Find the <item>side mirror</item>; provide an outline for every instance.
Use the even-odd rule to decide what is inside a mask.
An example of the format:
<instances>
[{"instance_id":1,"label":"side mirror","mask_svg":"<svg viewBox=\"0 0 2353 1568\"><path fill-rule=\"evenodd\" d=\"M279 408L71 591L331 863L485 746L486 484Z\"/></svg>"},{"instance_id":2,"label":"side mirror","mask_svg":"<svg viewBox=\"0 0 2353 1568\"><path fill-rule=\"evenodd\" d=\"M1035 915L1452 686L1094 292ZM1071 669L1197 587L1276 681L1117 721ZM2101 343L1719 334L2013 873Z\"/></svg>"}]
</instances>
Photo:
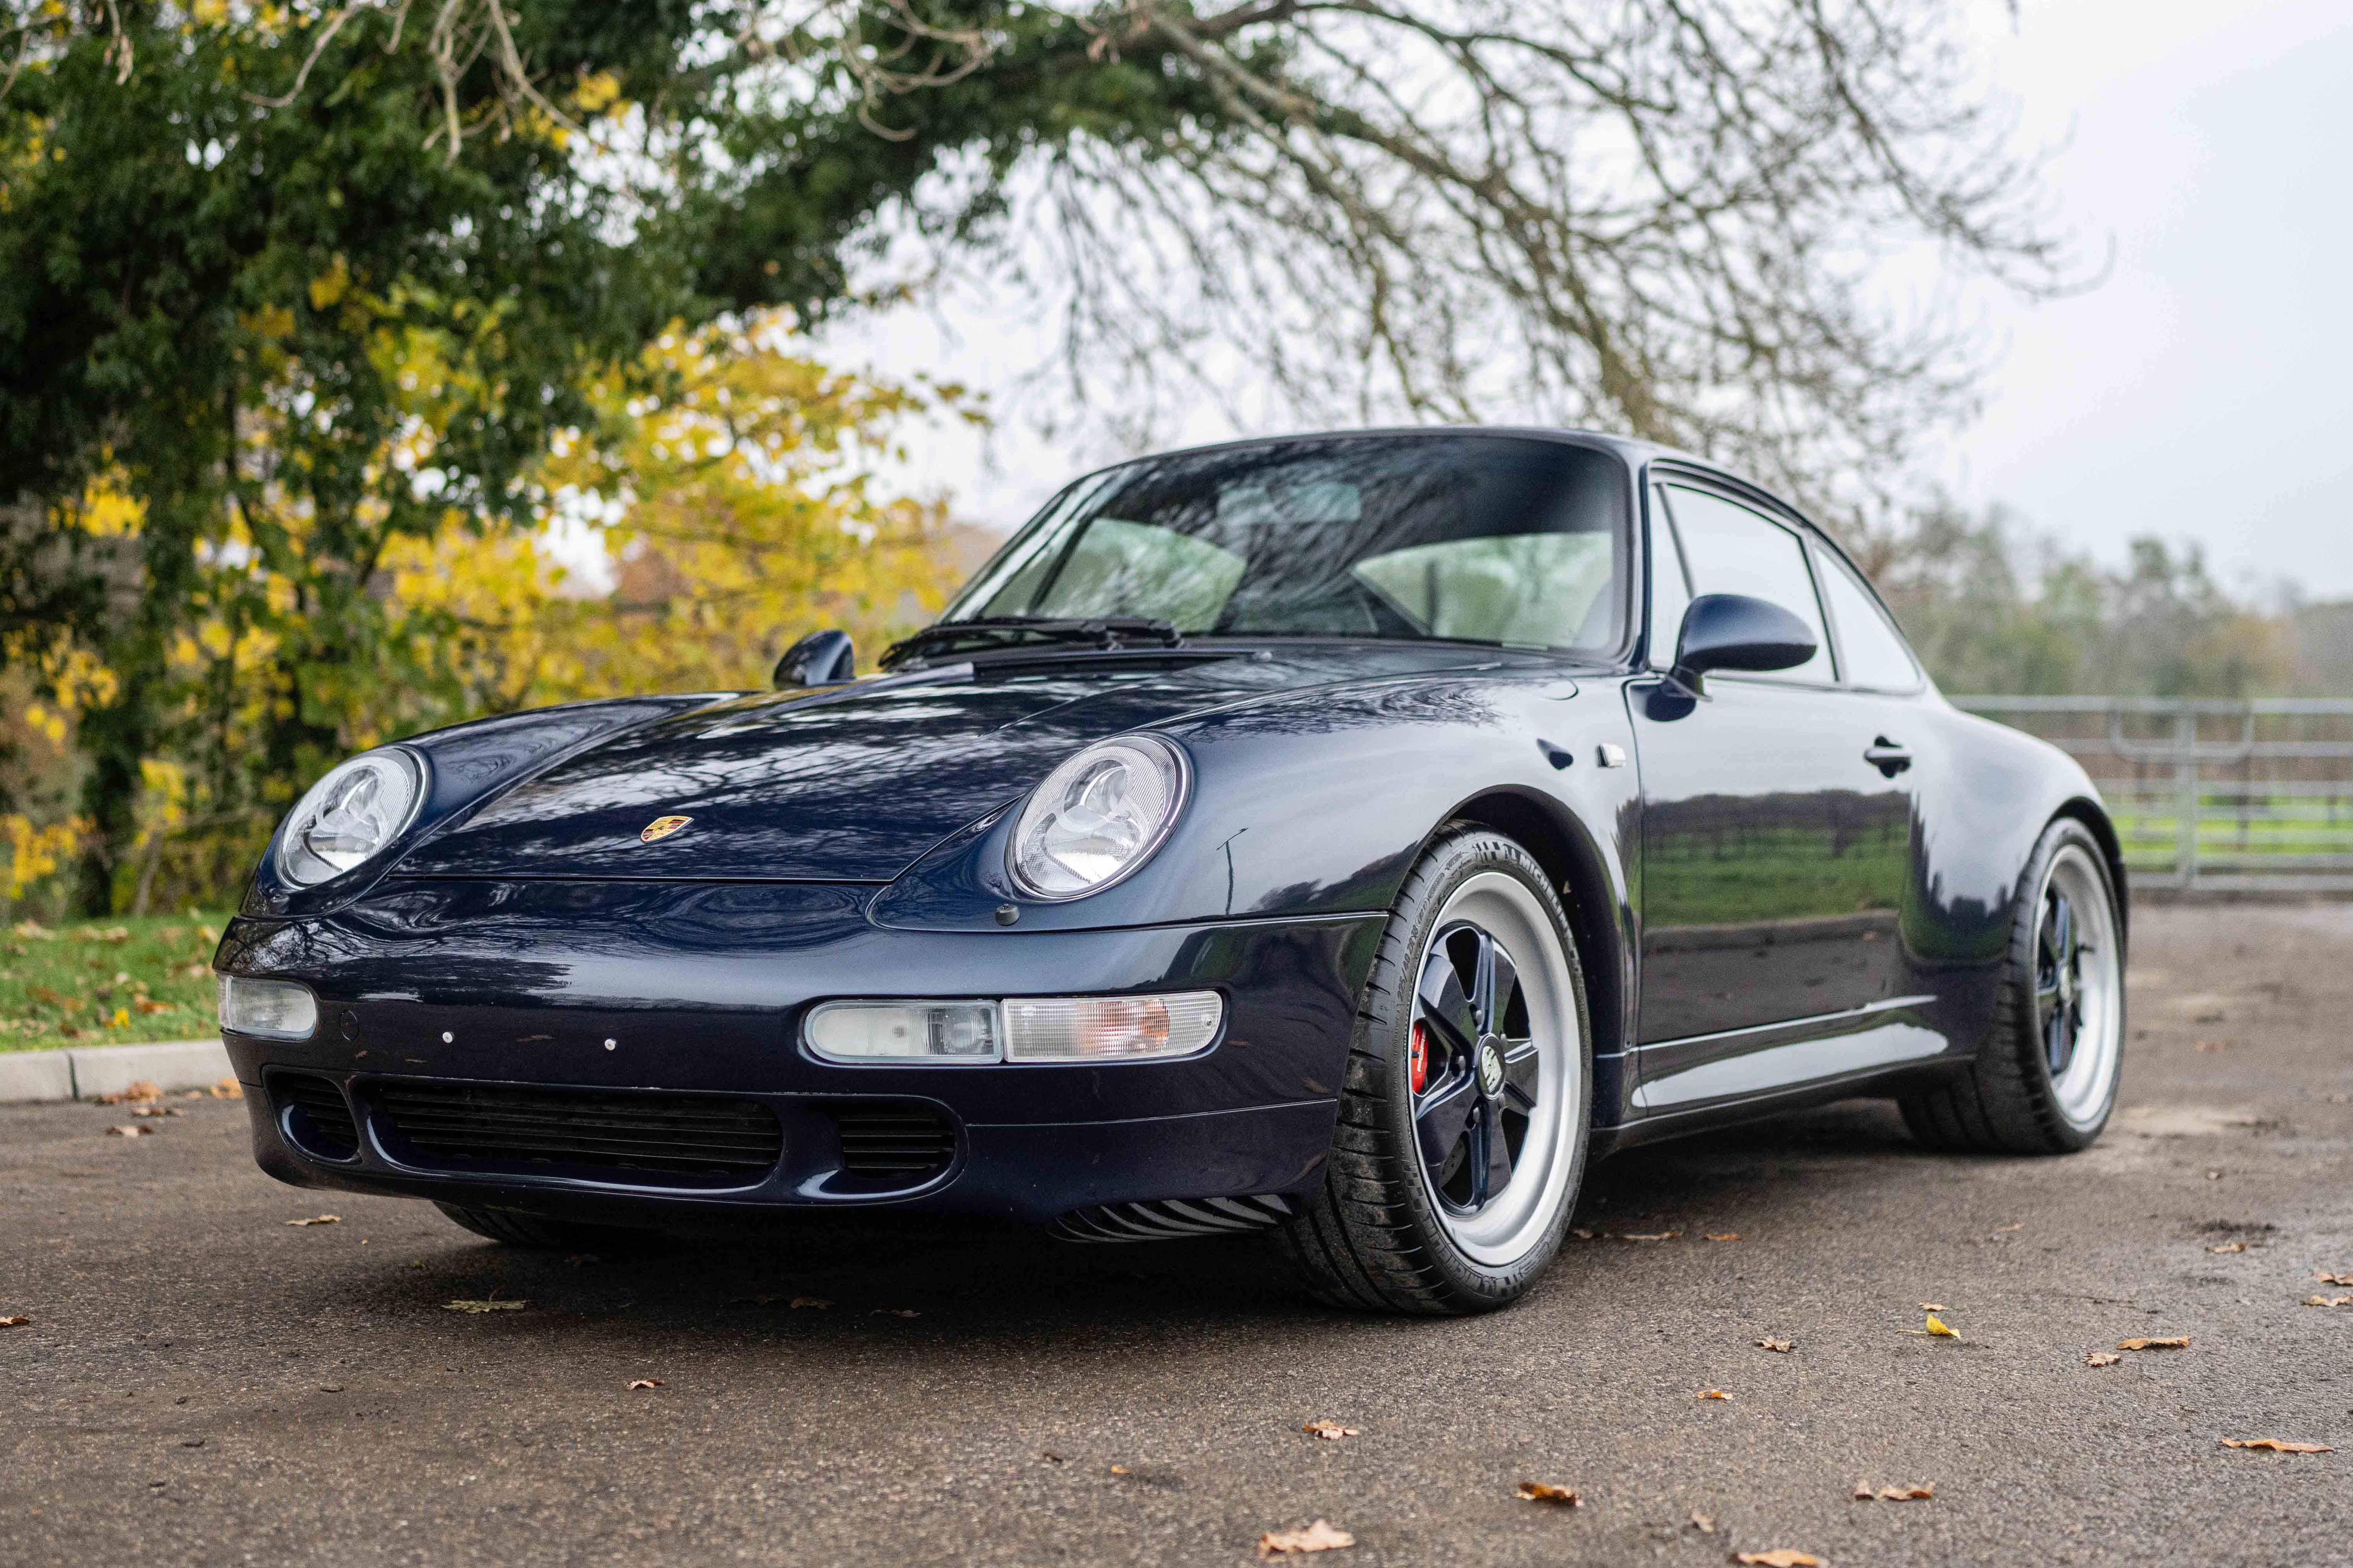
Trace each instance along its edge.
<instances>
[{"instance_id":1,"label":"side mirror","mask_svg":"<svg viewBox=\"0 0 2353 1568\"><path fill-rule=\"evenodd\" d=\"M1683 618L1677 645L1673 679L1698 695L1703 677L1711 670L1767 671L1789 668L1804 664L1815 655L1819 646L1811 627L1790 611L1763 599L1739 595L1705 595L1693 600Z\"/></svg>"},{"instance_id":2,"label":"side mirror","mask_svg":"<svg viewBox=\"0 0 2353 1568\"><path fill-rule=\"evenodd\" d=\"M772 685L778 689L835 684L851 680L855 672L854 644L848 634L836 628L813 632L797 640L780 658L773 671Z\"/></svg>"}]
</instances>

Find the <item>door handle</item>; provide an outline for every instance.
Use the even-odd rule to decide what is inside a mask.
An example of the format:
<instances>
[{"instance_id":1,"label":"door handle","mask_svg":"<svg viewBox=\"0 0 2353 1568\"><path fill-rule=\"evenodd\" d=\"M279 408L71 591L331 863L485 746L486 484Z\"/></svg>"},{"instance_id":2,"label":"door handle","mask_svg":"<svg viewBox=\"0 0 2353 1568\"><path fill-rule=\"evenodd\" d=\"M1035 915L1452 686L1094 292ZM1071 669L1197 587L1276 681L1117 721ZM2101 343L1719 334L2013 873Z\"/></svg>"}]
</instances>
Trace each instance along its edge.
<instances>
[{"instance_id":1,"label":"door handle","mask_svg":"<svg viewBox=\"0 0 2353 1568\"><path fill-rule=\"evenodd\" d=\"M1874 742L1862 752L1863 760L1879 769L1884 776L1891 779L1909 769L1913 762L1913 755L1907 749L1882 735L1874 738Z\"/></svg>"}]
</instances>

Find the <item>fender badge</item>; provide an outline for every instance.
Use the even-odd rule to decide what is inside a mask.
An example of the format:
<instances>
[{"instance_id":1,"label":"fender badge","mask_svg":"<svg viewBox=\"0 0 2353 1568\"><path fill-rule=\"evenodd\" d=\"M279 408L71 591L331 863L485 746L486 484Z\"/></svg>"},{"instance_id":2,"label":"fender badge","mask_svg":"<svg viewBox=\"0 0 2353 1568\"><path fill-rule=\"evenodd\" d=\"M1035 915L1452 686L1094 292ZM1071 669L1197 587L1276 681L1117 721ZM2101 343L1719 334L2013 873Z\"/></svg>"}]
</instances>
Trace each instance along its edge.
<instances>
[{"instance_id":1,"label":"fender badge","mask_svg":"<svg viewBox=\"0 0 2353 1568\"><path fill-rule=\"evenodd\" d=\"M651 843L670 836L688 825L692 818L686 816L665 816L657 818L641 830L639 837L641 842Z\"/></svg>"}]
</instances>

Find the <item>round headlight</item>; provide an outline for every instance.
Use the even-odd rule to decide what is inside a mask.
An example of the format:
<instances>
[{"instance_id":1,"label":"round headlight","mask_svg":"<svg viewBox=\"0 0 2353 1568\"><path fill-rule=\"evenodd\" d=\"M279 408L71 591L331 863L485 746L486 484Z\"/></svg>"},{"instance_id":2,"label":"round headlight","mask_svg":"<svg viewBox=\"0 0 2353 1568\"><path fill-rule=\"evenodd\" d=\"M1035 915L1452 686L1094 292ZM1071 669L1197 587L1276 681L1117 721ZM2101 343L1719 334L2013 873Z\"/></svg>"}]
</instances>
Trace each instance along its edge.
<instances>
[{"instance_id":1,"label":"round headlight","mask_svg":"<svg viewBox=\"0 0 2353 1568\"><path fill-rule=\"evenodd\" d=\"M1153 736L1135 736L1098 743L1060 764L1034 792L1016 822L1010 854L1012 874L1023 891L1050 900L1074 898L1111 886L1142 864L1166 836L1183 802L1186 777L1184 763L1176 747Z\"/></svg>"},{"instance_id":2,"label":"round headlight","mask_svg":"<svg viewBox=\"0 0 2353 1568\"><path fill-rule=\"evenodd\" d=\"M411 823L424 794L423 766L412 752L387 747L347 761L328 773L301 798L287 819L278 842L278 868L286 880L302 888L317 884L360 866L385 849Z\"/></svg>"}]
</instances>

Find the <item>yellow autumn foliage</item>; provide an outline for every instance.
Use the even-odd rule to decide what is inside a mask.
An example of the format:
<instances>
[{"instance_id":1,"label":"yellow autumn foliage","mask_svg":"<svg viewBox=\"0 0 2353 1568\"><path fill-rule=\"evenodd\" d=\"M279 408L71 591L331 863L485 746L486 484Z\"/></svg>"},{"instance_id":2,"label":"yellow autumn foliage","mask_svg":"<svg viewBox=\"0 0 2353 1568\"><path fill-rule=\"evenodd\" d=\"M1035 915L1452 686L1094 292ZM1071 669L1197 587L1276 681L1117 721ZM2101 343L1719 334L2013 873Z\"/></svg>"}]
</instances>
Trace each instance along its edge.
<instances>
[{"instance_id":1,"label":"yellow autumn foliage","mask_svg":"<svg viewBox=\"0 0 2353 1568\"><path fill-rule=\"evenodd\" d=\"M901 495L881 479L900 426L931 408L961 409L955 389L909 391L835 371L809 357L779 316L720 330L663 335L629 376L614 372L591 386L601 424L567 434L540 465L535 506L509 520L446 510L427 531L385 530L379 552L360 567L365 634L340 642L358 657L321 658L323 584L355 580L292 489L248 489L202 552L198 614L174 641L171 658L181 747L143 768L135 878L118 897L170 905L230 886L291 798L338 755L464 719L576 700L660 690L723 690L764 686L777 655L807 630L839 626L856 638L863 663L934 615L955 583L944 501ZM411 416L403 436L377 457L383 472L425 475L432 468L443 405L466 367L446 341L385 331L371 346ZM45 706L24 714L26 738L67 749L79 708L111 688L112 673L76 649L47 671ZM71 827L6 818L11 898L58 869L72 849ZM138 511L101 485L75 503L90 532L136 536ZM296 716L321 742L297 757L271 755L267 739ZM254 420L244 434L254 472L281 461L269 423ZM332 270L311 290L348 308L372 308L357 281Z\"/></svg>"}]
</instances>

